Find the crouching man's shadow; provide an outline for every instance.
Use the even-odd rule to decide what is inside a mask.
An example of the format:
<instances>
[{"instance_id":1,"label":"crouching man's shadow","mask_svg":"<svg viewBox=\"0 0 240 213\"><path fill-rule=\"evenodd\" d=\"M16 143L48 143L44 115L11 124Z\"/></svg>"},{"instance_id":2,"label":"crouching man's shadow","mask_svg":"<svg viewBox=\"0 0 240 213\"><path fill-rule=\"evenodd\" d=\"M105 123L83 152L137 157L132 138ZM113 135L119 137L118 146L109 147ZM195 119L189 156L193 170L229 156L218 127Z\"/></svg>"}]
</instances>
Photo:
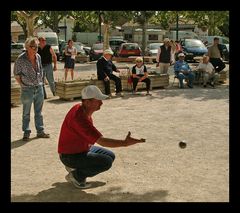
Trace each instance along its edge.
<instances>
[{"instance_id":1,"label":"crouching man's shadow","mask_svg":"<svg viewBox=\"0 0 240 213\"><path fill-rule=\"evenodd\" d=\"M87 190L94 189L98 187L103 186L107 183L103 182L97 181L89 181L90 184L91 182L91 187L87 189L79 189L70 183L66 182L59 182L52 184L53 188L50 188L46 190L44 190L35 195L29 194L24 194L17 196L13 195L11 201L14 202L79 202L94 201L99 200L98 196L94 194L88 192Z\"/></svg>"}]
</instances>

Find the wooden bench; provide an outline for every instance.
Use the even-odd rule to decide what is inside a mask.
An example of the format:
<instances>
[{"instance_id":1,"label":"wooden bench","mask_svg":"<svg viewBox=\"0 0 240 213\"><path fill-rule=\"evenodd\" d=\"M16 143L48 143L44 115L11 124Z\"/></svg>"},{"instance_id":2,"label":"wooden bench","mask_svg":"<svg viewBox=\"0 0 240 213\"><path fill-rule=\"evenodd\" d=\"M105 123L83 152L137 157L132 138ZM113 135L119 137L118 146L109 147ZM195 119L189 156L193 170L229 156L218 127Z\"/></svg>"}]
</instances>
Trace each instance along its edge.
<instances>
[{"instance_id":1,"label":"wooden bench","mask_svg":"<svg viewBox=\"0 0 240 213\"><path fill-rule=\"evenodd\" d=\"M169 84L169 75L167 74L163 74L159 75L148 75L151 81L151 91L154 88L163 88L168 86ZM122 86L123 90L128 91L132 91L132 83L129 83L128 78L127 76L120 76L122 84ZM146 83L142 82L139 82L137 86L137 89L146 89Z\"/></svg>"},{"instance_id":2,"label":"wooden bench","mask_svg":"<svg viewBox=\"0 0 240 213\"><path fill-rule=\"evenodd\" d=\"M81 97L81 92L84 87L88 85L89 85L89 81L68 81L64 82L56 82L56 95L58 96L62 99L67 100L73 100L75 98Z\"/></svg>"},{"instance_id":3,"label":"wooden bench","mask_svg":"<svg viewBox=\"0 0 240 213\"><path fill-rule=\"evenodd\" d=\"M16 85L11 85L11 106L15 106L21 104L21 100L20 98L21 94L21 90L20 86Z\"/></svg>"},{"instance_id":4,"label":"wooden bench","mask_svg":"<svg viewBox=\"0 0 240 213\"><path fill-rule=\"evenodd\" d=\"M105 92L104 84L102 80L98 80L94 79L95 80L88 80L72 81L60 82L56 82L56 95L65 100L74 100L74 98L80 98L81 96L81 92L83 88L89 85L96 85L104 94ZM110 84L110 88L111 92L114 92L115 90L115 85L113 81L111 79Z\"/></svg>"},{"instance_id":5,"label":"wooden bench","mask_svg":"<svg viewBox=\"0 0 240 213\"><path fill-rule=\"evenodd\" d=\"M102 92L103 93L105 94L105 89L104 85L103 80L99 80L95 79L94 80L90 80L89 85L96 85ZM111 93L114 93L115 91L115 82L111 80L110 81L110 89Z\"/></svg>"}]
</instances>

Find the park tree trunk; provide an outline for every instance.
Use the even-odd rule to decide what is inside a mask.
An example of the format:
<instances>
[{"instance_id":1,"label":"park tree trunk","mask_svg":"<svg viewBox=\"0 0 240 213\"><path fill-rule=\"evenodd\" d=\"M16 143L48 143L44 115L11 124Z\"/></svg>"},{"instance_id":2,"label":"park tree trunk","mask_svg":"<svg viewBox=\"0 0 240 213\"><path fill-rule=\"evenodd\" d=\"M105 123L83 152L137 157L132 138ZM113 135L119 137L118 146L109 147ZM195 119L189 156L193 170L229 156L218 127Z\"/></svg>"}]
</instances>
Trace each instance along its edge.
<instances>
[{"instance_id":1,"label":"park tree trunk","mask_svg":"<svg viewBox=\"0 0 240 213\"><path fill-rule=\"evenodd\" d=\"M110 48L109 47L109 33L110 25L108 23L104 23L104 34L103 38L104 36L103 46L103 50Z\"/></svg>"},{"instance_id":2,"label":"park tree trunk","mask_svg":"<svg viewBox=\"0 0 240 213\"><path fill-rule=\"evenodd\" d=\"M24 11L17 11L17 15L23 18L24 18L25 22L26 22L27 36L28 37L33 36L34 28L34 23L35 19L39 16L39 11L33 11L33 13L29 15L30 14L28 14Z\"/></svg>"},{"instance_id":3,"label":"park tree trunk","mask_svg":"<svg viewBox=\"0 0 240 213\"><path fill-rule=\"evenodd\" d=\"M146 33L147 23L144 21L142 25L142 51L143 57L145 55L146 41Z\"/></svg>"}]
</instances>

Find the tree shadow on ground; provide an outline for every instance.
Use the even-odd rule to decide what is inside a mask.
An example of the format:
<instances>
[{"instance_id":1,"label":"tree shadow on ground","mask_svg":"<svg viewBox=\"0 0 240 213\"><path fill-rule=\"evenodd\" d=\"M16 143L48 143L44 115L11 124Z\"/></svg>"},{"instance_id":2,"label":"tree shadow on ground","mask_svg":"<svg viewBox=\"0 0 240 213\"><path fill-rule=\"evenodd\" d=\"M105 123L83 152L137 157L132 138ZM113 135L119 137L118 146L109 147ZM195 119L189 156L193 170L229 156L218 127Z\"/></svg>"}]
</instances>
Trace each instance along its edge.
<instances>
[{"instance_id":1,"label":"tree shadow on ground","mask_svg":"<svg viewBox=\"0 0 240 213\"><path fill-rule=\"evenodd\" d=\"M82 98L81 100L81 97L77 98L72 99L74 100L65 100L61 98L56 99L52 99L46 100L45 101L51 104L57 104L57 105L61 104L65 104L69 102L76 103L74 102L78 103L81 102Z\"/></svg>"},{"instance_id":2,"label":"tree shadow on ground","mask_svg":"<svg viewBox=\"0 0 240 213\"><path fill-rule=\"evenodd\" d=\"M54 188L47 189L42 191L35 195L27 194L20 195L16 196L12 195L11 202L148 202L159 201L164 202L166 197L168 194L168 190L161 190L149 192L142 194L137 194L129 192L125 192L121 191L121 187L112 187L106 191L101 192L97 194L91 193L87 191L91 189L87 189L83 190L75 188L75 187L69 183L65 182L59 182L53 184ZM100 187L107 184L103 182L96 181L92 182L93 186L92 188Z\"/></svg>"},{"instance_id":3,"label":"tree shadow on ground","mask_svg":"<svg viewBox=\"0 0 240 213\"><path fill-rule=\"evenodd\" d=\"M229 98L229 89L228 85L219 85L214 88L214 89L209 87L205 88L200 87L195 87L192 89L188 88L180 89L175 87L164 89L166 90L159 90L155 92L154 97L162 99L170 97L177 97L175 96L182 97L188 99L196 99L196 101L206 101L211 100L226 99L227 102Z\"/></svg>"},{"instance_id":4,"label":"tree shadow on ground","mask_svg":"<svg viewBox=\"0 0 240 213\"><path fill-rule=\"evenodd\" d=\"M26 144L27 143L31 142L33 140L39 139L39 138L35 136L36 137L31 138L27 141L23 141L22 139L16 140L11 142L11 149L17 148Z\"/></svg>"}]
</instances>

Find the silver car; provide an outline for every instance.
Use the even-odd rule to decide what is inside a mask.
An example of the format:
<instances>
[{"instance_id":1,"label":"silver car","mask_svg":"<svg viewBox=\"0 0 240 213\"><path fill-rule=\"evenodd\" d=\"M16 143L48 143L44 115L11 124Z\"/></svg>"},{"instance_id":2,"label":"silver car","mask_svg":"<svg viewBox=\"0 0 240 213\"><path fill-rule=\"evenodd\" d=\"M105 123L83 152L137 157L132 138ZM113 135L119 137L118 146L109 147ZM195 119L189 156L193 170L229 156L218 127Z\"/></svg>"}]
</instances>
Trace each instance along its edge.
<instances>
[{"instance_id":1,"label":"silver car","mask_svg":"<svg viewBox=\"0 0 240 213\"><path fill-rule=\"evenodd\" d=\"M11 46L11 61L15 61L18 56L23 52L25 51L25 44L23 43L12 43Z\"/></svg>"},{"instance_id":2,"label":"silver car","mask_svg":"<svg viewBox=\"0 0 240 213\"><path fill-rule=\"evenodd\" d=\"M151 43L147 45L146 49L145 53L146 51L146 55L151 56L157 56L158 51L159 47L163 45L163 43Z\"/></svg>"}]
</instances>

